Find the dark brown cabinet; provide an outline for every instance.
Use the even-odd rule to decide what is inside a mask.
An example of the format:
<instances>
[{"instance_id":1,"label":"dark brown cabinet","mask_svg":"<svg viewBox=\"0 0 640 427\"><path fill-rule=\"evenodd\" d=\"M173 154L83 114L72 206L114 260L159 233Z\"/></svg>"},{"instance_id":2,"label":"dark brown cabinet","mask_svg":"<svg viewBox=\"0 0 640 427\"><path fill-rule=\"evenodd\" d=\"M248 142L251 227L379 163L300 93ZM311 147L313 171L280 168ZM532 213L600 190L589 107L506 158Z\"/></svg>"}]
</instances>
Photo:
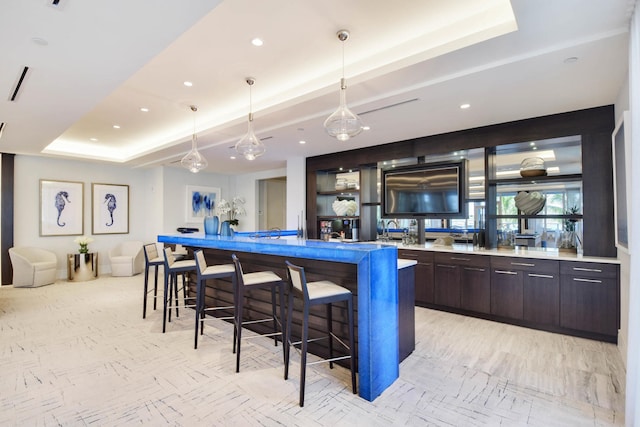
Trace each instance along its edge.
<instances>
[{"instance_id":1,"label":"dark brown cabinet","mask_svg":"<svg viewBox=\"0 0 640 427\"><path fill-rule=\"evenodd\" d=\"M500 316L546 325L558 325L560 312L559 267L559 262L554 260L545 260L525 258L493 257L491 262L492 268L492 300L491 313Z\"/></svg>"},{"instance_id":2,"label":"dark brown cabinet","mask_svg":"<svg viewBox=\"0 0 640 427\"><path fill-rule=\"evenodd\" d=\"M402 249L398 249L398 258L410 259L417 261L415 268L415 301L417 305L434 304L434 253L429 251Z\"/></svg>"},{"instance_id":3,"label":"dark brown cabinet","mask_svg":"<svg viewBox=\"0 0 640 427\"><path fill-rule=\"evenodd\" d=\"M607 336L615 339L618 333L620 312L619 307L619 265L613 264L564 261L561 264L561 281L560 286L561 312L560 323L562 327Z\"/></svg>"},{"instance_id":4,"label":"dark brown cabinet","mask_svg":"<svg viewBox=\"0 0 640 427\"><path fill-rule=\"evenodd\" d=\"M484 313L488 313L490 305L490 280L489 271L490 257L480 255L441 253L434 253L434 303L439 305Z\"/></svg>"}]
</instances>

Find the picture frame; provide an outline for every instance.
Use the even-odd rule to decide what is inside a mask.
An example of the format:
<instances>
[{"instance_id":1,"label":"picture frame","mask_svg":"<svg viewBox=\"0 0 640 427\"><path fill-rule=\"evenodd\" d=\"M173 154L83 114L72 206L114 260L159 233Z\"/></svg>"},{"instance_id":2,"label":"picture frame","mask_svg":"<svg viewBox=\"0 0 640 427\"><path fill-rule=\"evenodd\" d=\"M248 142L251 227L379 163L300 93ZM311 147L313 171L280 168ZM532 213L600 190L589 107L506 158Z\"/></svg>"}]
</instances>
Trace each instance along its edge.
<instances>
[{"instance_id":1,"label":"picture frame","mask_svg":"<svg viewBox=\"0 0 640 427\"><path fill-rule=\"evenodd\" d=\"M82 182L40 179L40 236L59 236L82 235L84 232L84 226L83 222L84 214L84 183Z\"/></svg>"},{"instance_id":2,"label":"picture frame","mask_svg":"<svg viewBox=\"0 0 640 427\"><path fill-rule=\"evenodd\" d=\"M185 213L185 221L188 223L202 223L204 217L215 215L215 208L220 199L221 195L220 188L215 187L195 186L188 185L186 188Z\"/></svg>"},{"instance_id":3,"label":"picture frame","mask_svg":"<svg viewBox=\"0 0 640 427\"><path fill-rule=\"evenodd\" d=\"M618 249L630 254L631 250L630 231L632 224L630 212L631 190L631 142L630 115L629 111L624 111L621 117L617 123L612 135L613 174L614 180L614 208L615 230L615 244Z\"/></svg>"},{"instance_id":4,"label":"picture frame","mask_svg":"<svg viewBox=\"0 0 640 427\"><path fill-rule=\"evenodd\" d=\"M92 234L129 234L129 185L115 184L92 183Z\"/></svg>"}]
</instances>

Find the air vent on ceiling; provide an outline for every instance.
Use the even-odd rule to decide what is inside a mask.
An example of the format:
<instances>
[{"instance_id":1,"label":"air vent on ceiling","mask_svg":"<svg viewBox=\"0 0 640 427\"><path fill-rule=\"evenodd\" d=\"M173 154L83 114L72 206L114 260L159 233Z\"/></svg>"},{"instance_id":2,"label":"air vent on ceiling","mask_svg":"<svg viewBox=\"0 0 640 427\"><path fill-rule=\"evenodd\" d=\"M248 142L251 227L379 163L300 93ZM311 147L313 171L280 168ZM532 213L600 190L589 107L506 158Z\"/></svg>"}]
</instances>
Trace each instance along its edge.
<instances>
[{"instance_id":1,"label":"air vent on ceiling","mask_svg":"<svg viewBox=\"0 0 640 427\"><path fill-rule=\"evenodd\" d=\"M9 99L10 101L14 101L16 100L22 85L27 75L27 73L29 69L29 67L25 66L22 71L13 89L10 93Z\"/></svg>"},{"instance_id":2,"label":"air vent on ceiling","mask_svg":"<svg viewBox=\"0 0 640 427\"><path fill-rule=\"evenodd\" d=\"M412 99L403 101L378 108L370 110L360 113L357 115L361 116L378 111L379 111L391 108L405 104L417 101L420 99L418 98L414 98Z\"/></svg>"},{"instance_id":3,"label":"air vent on ceiling","mask_svg":"<svg viewBox=\"0 0 640 427\"><path fill-rule=\"evenodd\" d=\"M0 137L1 139L6 124L4 122L0 122Z\"/></svg>"}]
</instances>

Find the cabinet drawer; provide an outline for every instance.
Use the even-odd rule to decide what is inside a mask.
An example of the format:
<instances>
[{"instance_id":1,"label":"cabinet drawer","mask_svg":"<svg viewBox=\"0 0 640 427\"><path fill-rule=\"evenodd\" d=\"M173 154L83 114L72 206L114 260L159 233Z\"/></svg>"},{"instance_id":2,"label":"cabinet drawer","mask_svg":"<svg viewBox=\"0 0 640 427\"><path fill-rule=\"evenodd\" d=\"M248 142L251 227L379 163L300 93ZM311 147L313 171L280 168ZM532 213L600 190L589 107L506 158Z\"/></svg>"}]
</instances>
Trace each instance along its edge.
<instances>
[{"instance_id":1,"label":"cabinet drawer","mask_svg":"<svg viewBox=\"0 0 640 427\"><path fill-rule=\"evenodd\" d=\"M615 264L582 262L566 261L562 261L560 269L561 274L579 277L596 278L618 278L619 265Z\"/></svg>"},{"instance_id":2,"label":"cabinet drawer","mask_svg":"<svg viewBox=\"0 0 640 427\"><path fill-rule=\"evenodd\" d=\"M467 266L468 267L485 268L489 268L491 261L491 257L482 255L478 255L451 253L434 253L434 263L438 264Z\"/></svg>"},{"instance_id":3,"label":"cabinet drawer","mask_svg":"<svg viewBox=\"0 0 640 427\"><path fill-rule=\"evenodd\" d=\"M559 262L555 260L544 260L527 258L507 257L500 257L496 256L491 258L491 267L509 271L516 270L536 274L558 275L559 271Z\"/></svg>"},{"instance_id":4,"label":"cabinet drawer","mask_svg":"<svg viewBox=\"0 0 640 427\"><path fill-rule=\"evenodd\" d=\"M432 264L434 259L433 252L416 250L398 249L398 258L408 259L415 260L421 264Z\"/></svg>"}]
</instances>

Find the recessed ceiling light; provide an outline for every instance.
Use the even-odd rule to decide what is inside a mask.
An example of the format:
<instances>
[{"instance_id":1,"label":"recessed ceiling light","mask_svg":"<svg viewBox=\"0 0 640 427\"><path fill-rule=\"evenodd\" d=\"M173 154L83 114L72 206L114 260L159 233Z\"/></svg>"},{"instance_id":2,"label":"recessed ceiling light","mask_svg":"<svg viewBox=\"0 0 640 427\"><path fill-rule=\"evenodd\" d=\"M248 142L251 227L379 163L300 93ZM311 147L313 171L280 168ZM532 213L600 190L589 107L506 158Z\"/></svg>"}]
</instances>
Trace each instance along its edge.
<instances>
[{"instance_id":1,"label":"recessed ceiling light","mask_svg":"<svg viewBox=\"0 0 640 427\"><path fill-rule=\"evenodd\" d=\"M461 104L459 108L462 109L469 109L471 105L467 103L463 103L465 104Z\"/></svg>"},{"instance_id":2,"label":"recessed ceiling light","mask_svg":"<svg viewBox=\"0 0 640 427\"><path fill-rule=\"evenodd\" d=\"M530 146L534 146L537 144L534 142L530 142Z\"/></svg>"},{"instance_id":3,"label":"recessed ceiling light","mask_svg":"<svg viewBox=\"0 0 640 427\"><path fill-rule=\"evenodd\" d=\"M113 125L113 128L116 129L120 129L121 128L120 125Z\"/></svg>"},{"instance_id":4,"label":"recessed ceiling light","mask_svg":"<svg viewBox=\"0 0 640 427\"><path fill-rule=\"evenodd\" d=\"M40 46L46 46L48 45L48 41L47 40L40 37L34 37L30 40L34 43Z\"/></svg>"},{"instance_id":5,"label":"recessed ceiling light","mask_svg":"<svg viewBox=\"0 0 640 427\"><path fill-rule=\"evenodd\" d=\"M236 158L236 156L230 156L230 159L235 160Z\"/></svg>"},{"instance_id":6,"label":"recessed ceiling light","mask_svg":"<svg viewBox=\"0 0 640 427\"><path fill-rule=\"evenodd\" d=\"M142 112L149 112L149 109L145 107L141 107L140 110Z\"/></svg>"},{"instance_id":7,"label":"recessed ceiling light","mask_svg":"<svg viewBox=\"0 0 640 427\"><path fill-rule=\"evenodd\" d=\"M307 142L304 140L300 140L299 142L300 144L304 144Z\"/></svg>"},{"instance_id":8,"label":"recessed ceiling light","mask_svg":"<svg viewBox=\"0 0 640 427\"><path fill-rule=\"evenodd\" d=\"M98 141L98 139L94 137L90 138L90 142L91 141L95 142Z\"/></svg>"},{"instance_id":9,"label":"recessed ceiling light","mask_svg":"<svg viewBox=\"0 0 640 427\"><path fill-rule=\"evenodd\" d=\"M370 130L370 126L363 126L362 129L366 131L366 130Z\"/></svg>"},{"instance_id":10,"label":"recessed ceiling light","mask_svg":"<svg viewBox=\"0 0 640 427\"><path fill-rule=\"evenodd\" d=\"M193 85L193 83L189 81L185 81L183 82L184 86L188 87L192 87Z\"/></svg>"},{"instance_id":11,"label":"recessed ceiling light","mask_svg":"<svg viewBox=\"0 0 640 427\"><path fill-rule=\"evenodd\" d=\"M569 57L565 59L564 58L564 63L570 64L568 63L574 63L578 61L578 57Z\"/></svg>"},{"instance_id":12,"label":"recessed ceiling light","mask_svg":"<svg viewBox=\"0 0 640 427\"><path fill-rule=\"evenodd\" d=\"M254 46L258 46L258 47L263 45L263 40L262 40L259 38L253 38L251 42Z\"/></svg>"}]
</instances>

